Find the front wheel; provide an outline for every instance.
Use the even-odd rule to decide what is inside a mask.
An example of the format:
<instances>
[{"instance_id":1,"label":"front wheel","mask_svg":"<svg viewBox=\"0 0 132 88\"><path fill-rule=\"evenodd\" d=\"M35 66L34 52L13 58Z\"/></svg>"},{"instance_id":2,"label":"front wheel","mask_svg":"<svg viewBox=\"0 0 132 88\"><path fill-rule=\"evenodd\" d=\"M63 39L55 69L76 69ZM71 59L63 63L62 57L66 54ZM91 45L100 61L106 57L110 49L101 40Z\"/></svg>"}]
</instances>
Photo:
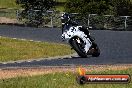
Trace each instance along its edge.
<instances>
[{"instance_id":1,"label":"front wheel","mask_svg":"<svg viewBox=\"0 0 132 88\"><path fill-rule=\"evenodd\" d=\"M76 39L72 39L70 42L70 43L73 48L77 53L80 57L86 58L87 57L87 53L86 55L83 45L83 43L78 43Z\"/></svg>"}]
</instances>

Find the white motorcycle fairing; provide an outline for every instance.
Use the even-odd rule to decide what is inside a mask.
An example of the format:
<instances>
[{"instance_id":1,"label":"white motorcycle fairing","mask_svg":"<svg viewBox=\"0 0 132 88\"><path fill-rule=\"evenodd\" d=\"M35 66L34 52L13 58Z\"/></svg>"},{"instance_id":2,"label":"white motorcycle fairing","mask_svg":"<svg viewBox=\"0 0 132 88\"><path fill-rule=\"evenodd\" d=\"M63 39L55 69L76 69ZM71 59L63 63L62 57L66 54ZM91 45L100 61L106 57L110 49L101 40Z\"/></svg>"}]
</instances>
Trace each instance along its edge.
<instances>
[{"instance_id":1,"label":"white motorcycle fairing","mask_svg":"<svg viewBox=\"0 0 132 88\"><path fill-rule=\"evenodd\" d=\"M65 40L67 40L69 42L70 39L76 36L80 38L84 41L85 45L85 49L84 47L86 53L87 53L92 44L92 43L85 33L79 30L79 28L83 27L81 26L73 26L69 28L69 30L64 31L62 35L62 39ZM80 43L80 40L77 40L78 43Z\"/></svg>"}]
</instances>

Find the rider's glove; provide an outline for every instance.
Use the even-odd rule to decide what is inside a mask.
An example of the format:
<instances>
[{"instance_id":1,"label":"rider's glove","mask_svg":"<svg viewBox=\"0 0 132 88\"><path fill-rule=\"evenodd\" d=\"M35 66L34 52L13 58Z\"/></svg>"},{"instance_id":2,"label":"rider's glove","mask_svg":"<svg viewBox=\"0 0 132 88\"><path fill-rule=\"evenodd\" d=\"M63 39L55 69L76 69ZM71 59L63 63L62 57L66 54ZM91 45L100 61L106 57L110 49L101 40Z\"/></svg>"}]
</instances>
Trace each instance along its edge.
<instances>
[{"instance_id":1,"label":"rider's glove","mask_svg":"<svg viewBox=\"0 0 132 88\"><path fill-rule=\"evenodd\" d=\"M63 42L65 39L65 37L63 33L61 37L62 39Z\"/></svg>"}]
</instances>

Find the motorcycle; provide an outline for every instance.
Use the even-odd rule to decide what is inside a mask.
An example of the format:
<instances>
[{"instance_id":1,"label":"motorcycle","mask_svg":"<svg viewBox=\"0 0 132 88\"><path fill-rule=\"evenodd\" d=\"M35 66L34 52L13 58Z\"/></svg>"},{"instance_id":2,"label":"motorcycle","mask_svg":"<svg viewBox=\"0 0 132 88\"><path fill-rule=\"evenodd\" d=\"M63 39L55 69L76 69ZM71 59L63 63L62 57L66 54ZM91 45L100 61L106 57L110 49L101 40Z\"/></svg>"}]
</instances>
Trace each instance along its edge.
<instances>
[{"instance_id":1,"label":"motorcycle","mask_svg":"<svg viewBox=\"0 0 132 88\"><path fill-rule=\"evenodd\" d=\"M88 30L89 29L83 26L77 25L79 24L74 21L72 21L69 15L70 14L62 14L61 18L62 24L62 33L61 38L62 36L63 41L67 41L69 43L73 50L74 49L76 51L79 56L85 58L89 56L87 55L92 55L94 57L98 57L100 54L100 50L98 46L94 41L95 40L90 34Z\"/></svg>"}]
</instances>

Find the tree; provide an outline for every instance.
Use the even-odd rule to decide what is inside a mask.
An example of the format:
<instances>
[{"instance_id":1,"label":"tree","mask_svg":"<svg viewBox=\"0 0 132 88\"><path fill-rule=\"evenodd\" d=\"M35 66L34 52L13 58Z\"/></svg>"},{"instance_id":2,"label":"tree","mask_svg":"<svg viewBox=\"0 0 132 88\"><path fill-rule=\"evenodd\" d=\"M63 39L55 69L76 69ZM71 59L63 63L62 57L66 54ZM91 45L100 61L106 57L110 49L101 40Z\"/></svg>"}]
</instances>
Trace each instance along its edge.
<instances>
[{"instance_id":1,"label":"tree","mask_svg":"<svg viewBox=\"0 0 132 88\"><path fill-rule=\"evenodd\" d=\"M102 1L98 0L67 0L66 4L65 5L65 11L67 12L71 12L69 13L74 12L80 13L85 15L88 14L96 14L94 13L99 14L104 14L109 8L108 4L107 6L107 1L105 0L100 0Z\"/></svg>"},{"instance_id":2,"label":"tree","mask_svg":"<svg viewBox=\"0 0 132 88\"><path fill-rule=\"evenodd\" d=\"M112 0L112 6L115 8L113 10L115 11L117 16L123 16L128 15L132 15L132 2L129 0Z\"/></svg>"},{"instance_id":3,"label":"tree","mask_svg":"<svg viewBox=\"0 0 132 88\"><path fill-rule=\"evenodd\" d=\"M54 5L55 5L53 0L16 0L16 3L22 5L20 6L24 9L21 14L22 18L24 18L28 19L28 23L32 24L37 26L42 24L44 19L43 18L43 13L46 13L47 9L48 11L49 9L54 7Z\"/></svg>"},{"instance_id":4,"label":"tree","mask_svg":"<svg viewBox=\"0 0 132 88\"><path fill-rule=\"evenodd\" d=\"M66 4L65 5L65 11L67 12L71 12L69 13L74 12L80 13L85 15L88 14L97 14L101 15L105 14L116 15L132 15L132 0L67 0Z\"/></svg>"}]
</instances>

